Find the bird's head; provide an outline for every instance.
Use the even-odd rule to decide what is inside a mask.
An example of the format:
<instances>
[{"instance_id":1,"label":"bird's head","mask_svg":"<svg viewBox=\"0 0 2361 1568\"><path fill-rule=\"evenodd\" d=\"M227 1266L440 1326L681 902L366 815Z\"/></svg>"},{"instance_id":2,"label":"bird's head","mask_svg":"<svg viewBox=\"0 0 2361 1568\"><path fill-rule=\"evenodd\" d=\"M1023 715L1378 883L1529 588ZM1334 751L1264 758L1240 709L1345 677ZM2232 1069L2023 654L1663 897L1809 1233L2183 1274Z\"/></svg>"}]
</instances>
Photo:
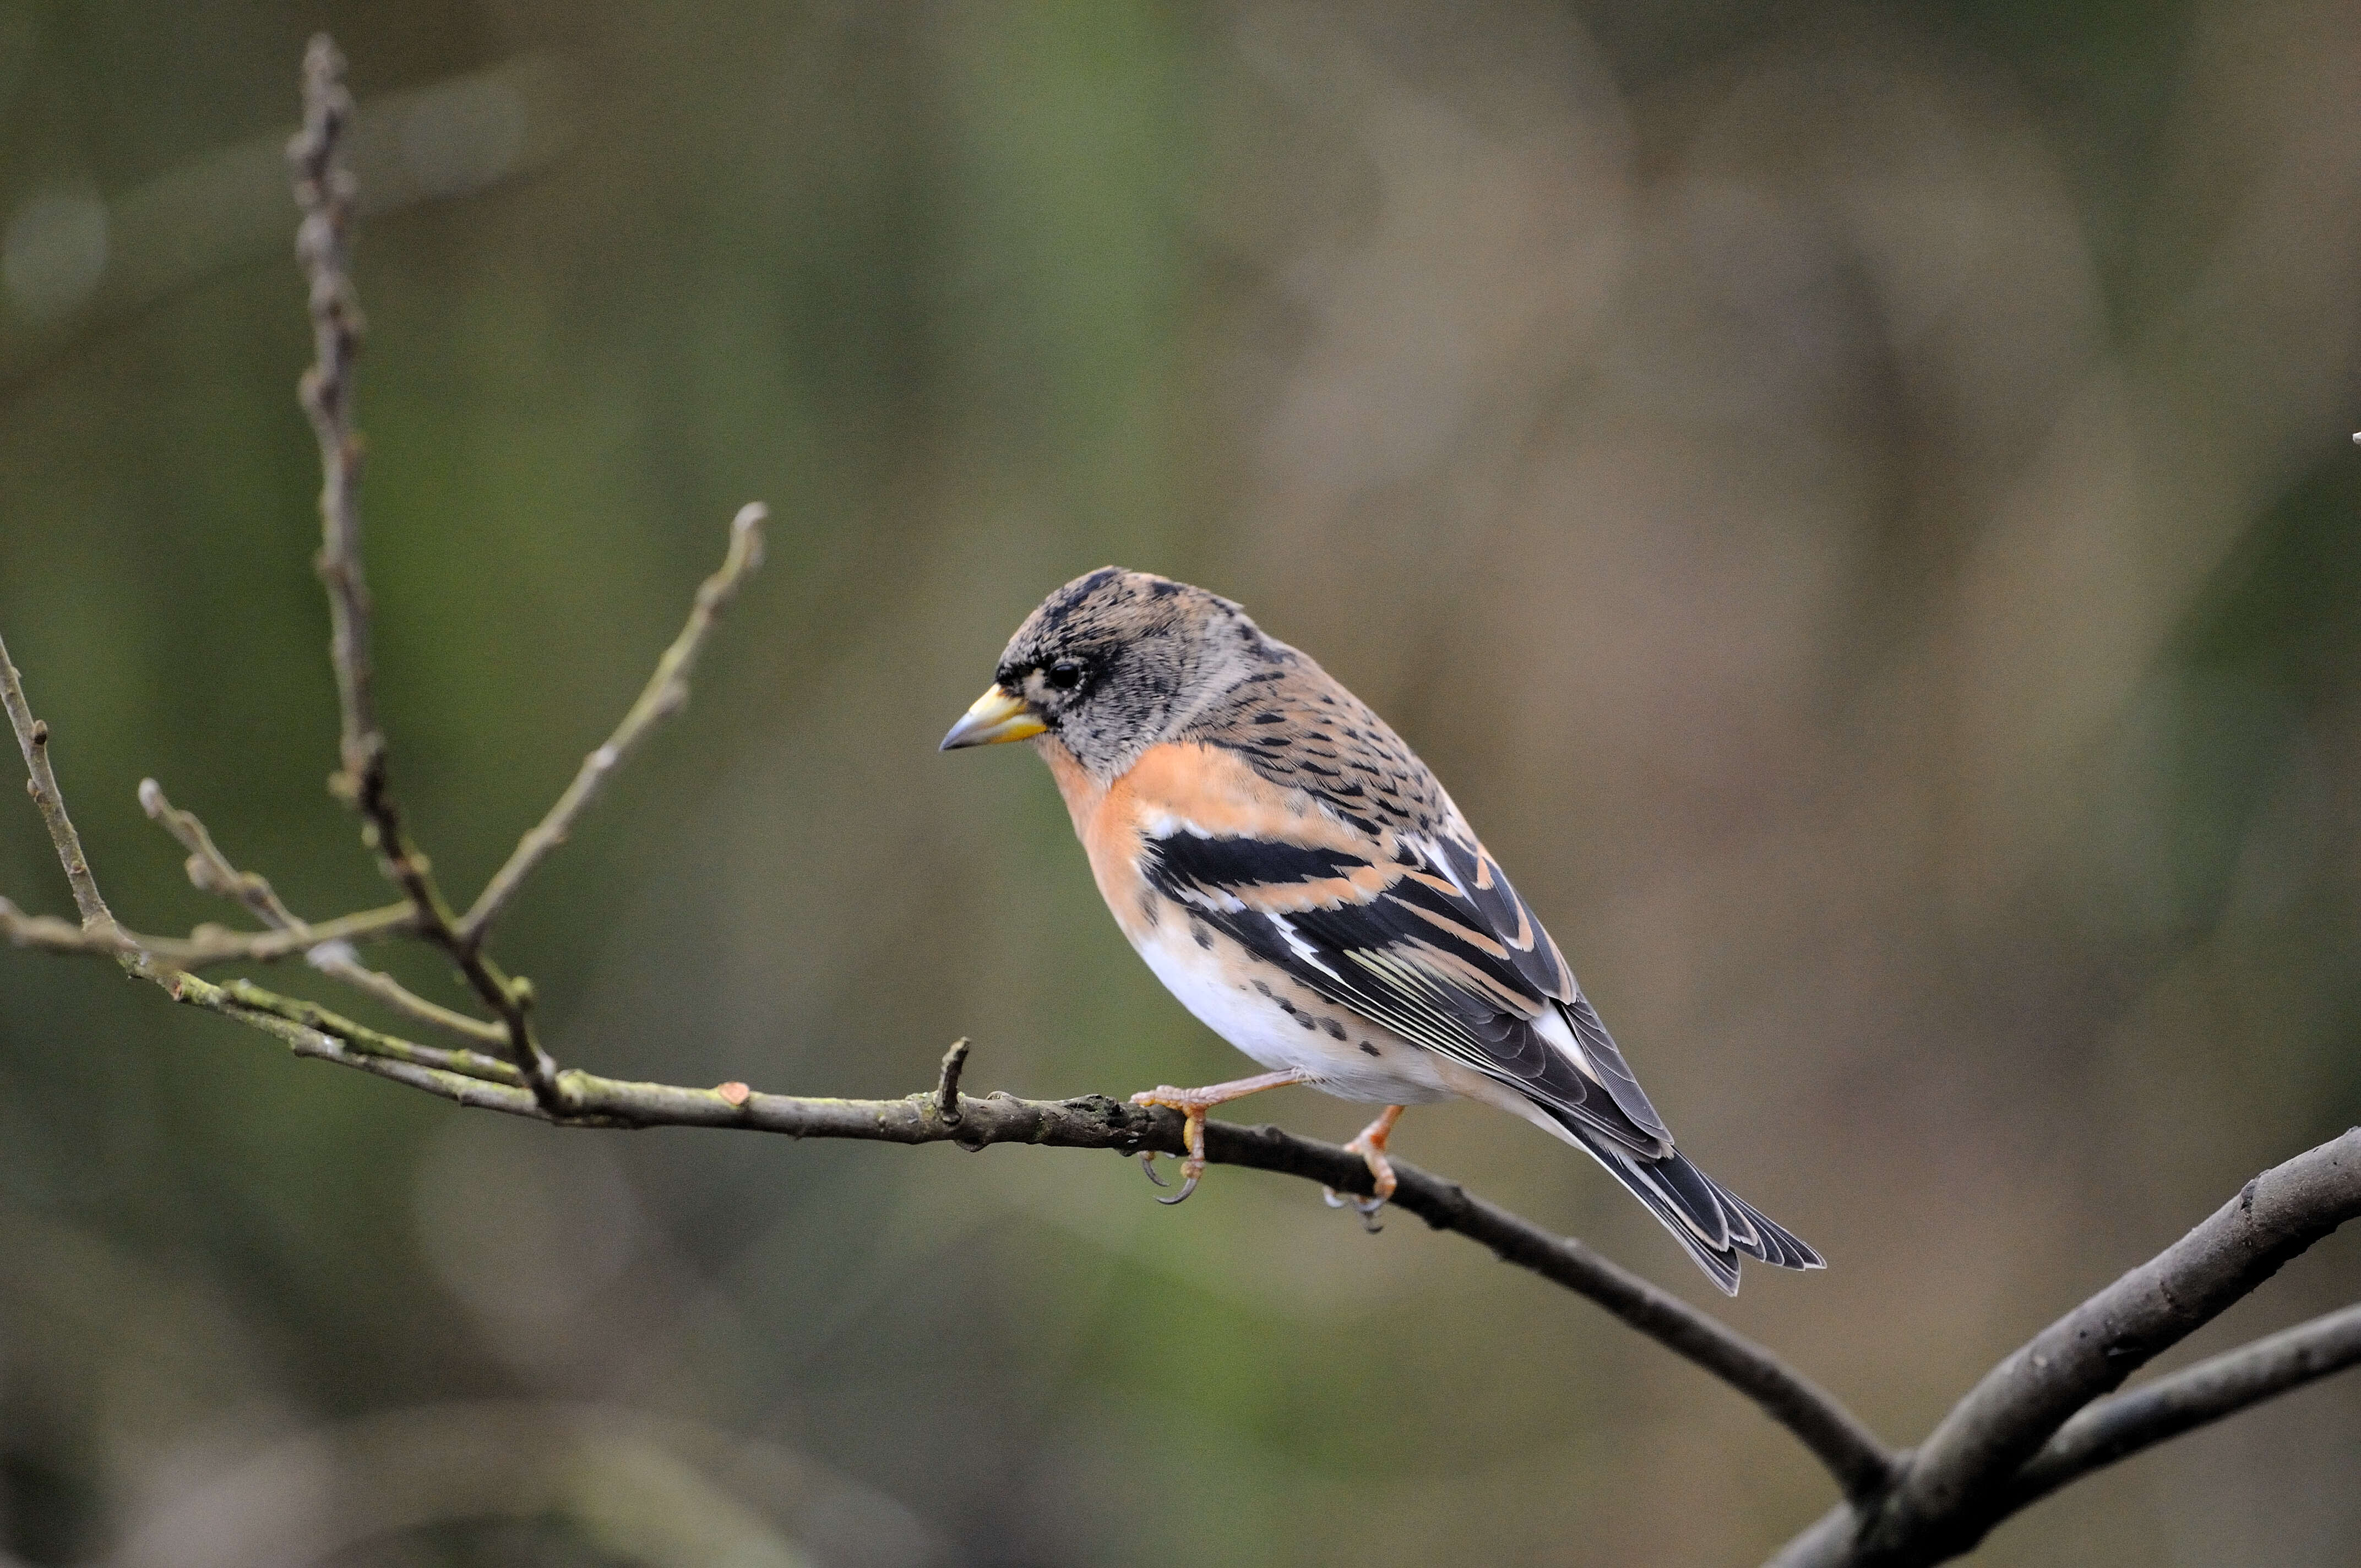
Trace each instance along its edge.
<instances>
[{"instance_id":1,"label":"bird's head","mask_svg":"<svg viewBox=\"0 0 2361 1568\"><path fill-rule=\"evenodd\" d=\"M994 683L946 735L943 751L1047 736L1065 748L1086 771L1104 781L1118 776L1146 749L1178 733L1205 706L1266 663L1277 650L1237 605L1205 590L1157 576L1108 566L1073 580L1050 594L1021 624L999 660Z\"/></svg>"}]
</instances>

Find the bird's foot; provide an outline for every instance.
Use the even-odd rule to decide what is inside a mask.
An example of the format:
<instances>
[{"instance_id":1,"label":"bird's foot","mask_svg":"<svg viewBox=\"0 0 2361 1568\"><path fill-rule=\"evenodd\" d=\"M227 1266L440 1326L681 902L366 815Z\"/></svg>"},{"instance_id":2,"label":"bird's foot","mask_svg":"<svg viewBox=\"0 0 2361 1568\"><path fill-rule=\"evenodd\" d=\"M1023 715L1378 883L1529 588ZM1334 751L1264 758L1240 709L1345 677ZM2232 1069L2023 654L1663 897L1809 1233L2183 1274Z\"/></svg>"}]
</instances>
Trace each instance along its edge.
<instances>
[{"instance_id":1,"label":"bird's foot","mask_svg":"<svg viewBox=\"0 0 2361 1568\"><path fill-rule=\"evenodd\" d=\"M1347 1152L1360 1154L1371 1174L1375 1192L1369 1197L1349 1196L1323 1187L1326 1202L1333 1208L1351 1207L1361 1216L1368 1233L1375 1234L1382 1228L1376 1217L1398 1189L1398 1180L1387 1153L1387 1141L1405 1107L1393 1104L1345 1146Z\"/></svg>"},{"instance_id":2,"label":"bird's foot","mask_svg":"<svg viewBox=\"0 0 2361 1568\"><path fill-rule=\"evenodd\" d=\"M1204 1170L1203 1129L1205 1115L1210 1106L1191 1091L1165 1086L1132 1096L1133 1103L1163 1106L1183 1112L1185 1153L1181 1164L1182 1185L1175 1195L1159 1198L1158 1202L1172 1206L1185 1201L1196 1190ZM1155 1169L1155 1150L1142 1149L1139 1158L1149 1179L1159 1187L1169 1186Z\"/></svg>"},{"instance_id":3,"label":"bird's foot","mask_svg":"<svg viewBox=\"0 0 2361 1568\"><path fill-rule=\"evenodd\" d=\"M1167 1205L1183 1202L1196 1189L1205 1168L1204 1125L1206 1113L1212 1108L1262 1091L1306 1081L1308 1075L1300 1069L1289 1069L1195 1089L1180 1089L1167 1085L1131 1096L1134 1104L1168 1107L1184 1113L1184 1154L1181 1165L1182 1183L1177 1194L1157 1200ZM1139 1157L1149 1179L1159 1186L1167 1185L1154 1169L1155 1150L1142 1150Z\"/></svg>"}]
</instances>

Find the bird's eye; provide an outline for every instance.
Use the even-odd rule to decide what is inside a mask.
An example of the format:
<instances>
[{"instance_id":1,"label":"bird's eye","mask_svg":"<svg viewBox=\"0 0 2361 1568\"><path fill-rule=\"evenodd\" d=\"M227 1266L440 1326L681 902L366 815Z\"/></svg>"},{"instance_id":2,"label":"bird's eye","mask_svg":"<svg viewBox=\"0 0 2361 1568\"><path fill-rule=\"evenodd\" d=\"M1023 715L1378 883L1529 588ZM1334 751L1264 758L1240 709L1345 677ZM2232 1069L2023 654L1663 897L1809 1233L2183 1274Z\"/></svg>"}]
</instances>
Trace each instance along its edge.
<instances>
[{"instance_id":1,"label":"bird's eye","mask_svg":"<svg viewBox=\"0 0 2361 1568\"><path fill-rule=\"evenodd\" d=\"M1060 690L1071 690L1081 684L1084 672L1081 663L1071 659L1061 659L1053 663L1045 673L1045 678L1051 686Z\"/></svg>"}]
</instances>

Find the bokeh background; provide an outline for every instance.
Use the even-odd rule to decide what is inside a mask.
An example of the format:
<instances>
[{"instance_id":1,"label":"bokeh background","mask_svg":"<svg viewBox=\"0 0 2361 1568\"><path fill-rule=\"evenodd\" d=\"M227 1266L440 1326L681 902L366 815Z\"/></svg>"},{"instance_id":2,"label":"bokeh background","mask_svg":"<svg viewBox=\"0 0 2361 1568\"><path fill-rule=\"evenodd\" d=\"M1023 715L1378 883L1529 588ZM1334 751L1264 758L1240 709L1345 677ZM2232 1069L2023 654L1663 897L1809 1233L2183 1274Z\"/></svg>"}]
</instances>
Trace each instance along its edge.
<instances>
[{"instance_id":1,"label":"bokeh background","mask_svg":"<svg viewBox=\"0 0 2361 1568\"><path fill-rule=\"evenodd\" d=\"M366 509L394 779L449 884L471 891L621 712L748 498L774 508L773 556L717 640L694 699L516 908L503 940L564 1059L609 1074L862 1096L917 1091L953 1035L976 1040L970 1088L1057 1096L1228 1077L1237 1059L1161 992L1101 910L1049 780L1022 751L934 753L1018 619L1052 585L1111 560L1212 585L1317 655L1422 749L1547 918L1690 1149L1835 1260L1721 1302L1640 1210L1566 1149L1473 1108L1415 1112L1397 1147L1705 1302L1909 1442L1997 1355L2283 1158L2361 1119L2361 5L2295 0L1362 4L0 5L0 613L115 909L148 930L221 918L133 799L148 773L315 917L387 897L337 806L310 437L291 394L308 349L280 156L306 35L333 27L363 104ZM1370 1238L1303 1184L1232 1170L1167 1212L1127 1162L1084 1153L809 1145L710 1133L568 1134L467 1112L312 1063L85 962L0 950L0 1552L24 1564L1684 1564L1752 1562L1828 1503L1817 1470L1746 1403L1576 1299L1407 1222ZM2348 1564L2361 1547L2361 1383L2348 1377L2126 1464L2005 1526L1974 1559L1988 1565ZM2182 1361L2361 1295L2361 1250L2328 1242L2175 1356ZM33 909L71 909L38 818L0 806L0 892ZM1253 1112L1342 1137L1359 1111L1290 1091Z\"/></svg>"}]
</instances>

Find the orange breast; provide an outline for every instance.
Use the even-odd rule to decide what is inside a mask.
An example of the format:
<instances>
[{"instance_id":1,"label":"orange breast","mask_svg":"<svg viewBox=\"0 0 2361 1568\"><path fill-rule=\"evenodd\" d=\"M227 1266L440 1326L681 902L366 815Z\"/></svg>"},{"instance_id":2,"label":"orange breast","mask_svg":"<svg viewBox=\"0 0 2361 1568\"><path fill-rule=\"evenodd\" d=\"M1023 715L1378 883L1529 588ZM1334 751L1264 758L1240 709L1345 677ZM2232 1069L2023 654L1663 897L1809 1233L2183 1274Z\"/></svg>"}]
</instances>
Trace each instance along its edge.
<instances>
[{"instance_id":1,"label":"orange breast","mask_svg":"<svg viewBox=\"0 0 2361 1568\"><path fill-rule=\"evenodd\" d=\"M1062 745L1046 738L1039 748L1060 788L1104 900L1127 936L1137 942L1153 924L1156 901L1141 872L1143 839L1150 833L1170 833L1178 823L1212 836L1256 838L1367 854L1367 845L1349 829L1312 809L1300 793L1277 787L1253 772L1232 750L1201 743L1167 743L1149 748L1127 772L1104 786L1090 776Z\"/></svg>"}]
</instances>

